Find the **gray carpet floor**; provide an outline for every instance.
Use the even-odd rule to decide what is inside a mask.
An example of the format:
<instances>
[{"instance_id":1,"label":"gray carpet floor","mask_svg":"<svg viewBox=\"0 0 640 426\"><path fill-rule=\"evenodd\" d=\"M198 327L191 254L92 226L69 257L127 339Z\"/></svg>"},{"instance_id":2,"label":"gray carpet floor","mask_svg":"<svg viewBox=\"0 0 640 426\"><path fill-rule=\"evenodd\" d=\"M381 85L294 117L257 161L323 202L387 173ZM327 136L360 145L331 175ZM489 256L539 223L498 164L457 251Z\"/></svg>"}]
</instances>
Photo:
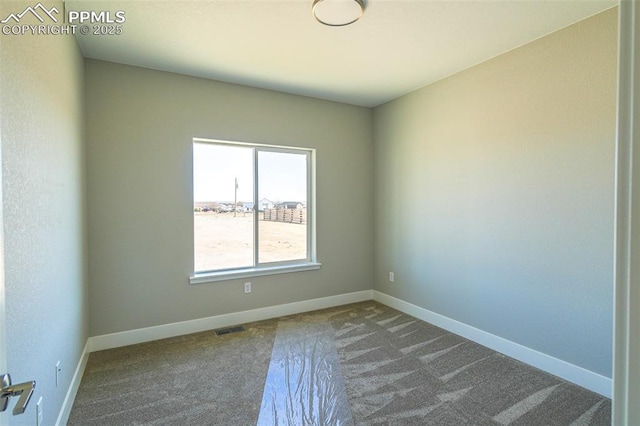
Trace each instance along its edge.
<instances>
[{"instance_id":1,"label":"gray carpet floor","mask_svg":"<svg viewBox=\"0 0 640 426\"><path fill-rule=\"evenodd\" d=\"M219 336L211 331L93 353L90 357L69 420L70 425L415 425L610 425L610 400L381 304L371 301L243 325L246 331Z\"/></svg>"}]
</instances>

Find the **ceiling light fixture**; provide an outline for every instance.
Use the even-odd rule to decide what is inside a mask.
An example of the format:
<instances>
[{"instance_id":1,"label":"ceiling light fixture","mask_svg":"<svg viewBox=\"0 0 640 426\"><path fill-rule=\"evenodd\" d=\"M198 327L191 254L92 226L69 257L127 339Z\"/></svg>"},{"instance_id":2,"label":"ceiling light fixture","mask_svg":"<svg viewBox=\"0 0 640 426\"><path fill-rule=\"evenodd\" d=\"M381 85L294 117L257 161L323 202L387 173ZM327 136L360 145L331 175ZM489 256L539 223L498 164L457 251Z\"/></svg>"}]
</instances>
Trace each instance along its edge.
<instances>
[{"instance_id":1,"label":"ceiling light fixture","mask_svg":"<svg viewBox=\"0 0 640 426\"><path fill-rule=\"evenodd\" d=\"M330 26L344 26L355 22L362 16L364 9L364 0L314 0L312 11L315 18L322 24Z\"/></svg>"}]
</instances>

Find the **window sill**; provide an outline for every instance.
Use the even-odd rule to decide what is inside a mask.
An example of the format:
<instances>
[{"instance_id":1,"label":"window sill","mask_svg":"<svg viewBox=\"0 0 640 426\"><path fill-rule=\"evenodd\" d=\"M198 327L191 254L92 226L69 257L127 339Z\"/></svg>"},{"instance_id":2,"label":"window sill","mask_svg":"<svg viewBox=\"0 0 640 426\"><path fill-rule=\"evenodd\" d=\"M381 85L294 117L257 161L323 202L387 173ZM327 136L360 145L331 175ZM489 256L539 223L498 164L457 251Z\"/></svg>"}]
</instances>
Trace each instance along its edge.
<instances>
[{"instance_id":1,"label":"window sill","mask_svg":"<svg viewBox=\"0 0 640 426\"><path fill-rule=\"evenodd\" d=\"M309 262L307 263L301 263L293 265L285 265L266 267L241 269L237 270L214 272L197 273L189 278L190 284L198 284L210 282L223 281L235 279L240 279L252 277L272 275L287 273L315 270L321 269L321 263Z\"/></svg>"}]
</instances>

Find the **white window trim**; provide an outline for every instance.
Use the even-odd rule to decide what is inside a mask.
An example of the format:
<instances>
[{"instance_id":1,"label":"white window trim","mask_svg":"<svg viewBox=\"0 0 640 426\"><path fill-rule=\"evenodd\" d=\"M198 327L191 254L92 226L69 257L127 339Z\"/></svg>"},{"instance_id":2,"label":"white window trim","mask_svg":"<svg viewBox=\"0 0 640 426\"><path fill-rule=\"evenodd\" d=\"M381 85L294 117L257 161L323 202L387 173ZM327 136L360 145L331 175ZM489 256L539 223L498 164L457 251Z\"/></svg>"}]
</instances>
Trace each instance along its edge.
<instances>
[{"instance_id":1,"label":"white window trim","mask_svg":"<svg viewBox=\"0 0 640 426\"><path fill-rule=\"evenodd\" d=\"M307 213L308 227L307 250L308 257L302 260L276 263L258 264L253 267L222 270L194 272L189 278L189 284L196 284L254 277L315 270L320 269L321 263L317 262L316 243L316 150L311 148L306 148L233 141L202 138L193 138L192 143L210 143L265 148L270 151L278 151L289 152L297 150L307 152L309 175L307 185ZM259 194L255 193L254 198L259 202ZM257 174L253 179L257 180Z\"/></svg>"},{"instance_id":2,"label":"white window trim","mask_svg":"<svg viewBox=\"0 0 640 426\"><path fill-rule=\"evenodd\" d=\"M273 266L263 266L259 267L233 270L227 270L211 272L196 273L188 279L191 284L200 284L204 283L222 281L280 274L298 272L317 270L321 268L321 263L313 262L304 262L301 263Z\"/></svg>"}]
</instances>

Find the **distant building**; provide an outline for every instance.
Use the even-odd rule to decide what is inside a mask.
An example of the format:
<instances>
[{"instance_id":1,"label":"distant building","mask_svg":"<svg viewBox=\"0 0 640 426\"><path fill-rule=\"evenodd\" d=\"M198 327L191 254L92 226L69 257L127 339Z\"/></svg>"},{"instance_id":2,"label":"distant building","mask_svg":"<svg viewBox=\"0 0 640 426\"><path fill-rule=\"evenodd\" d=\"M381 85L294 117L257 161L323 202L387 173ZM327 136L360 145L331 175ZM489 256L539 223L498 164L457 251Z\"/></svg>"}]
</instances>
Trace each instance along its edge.
<instances>
[{"instance_id":1,"label":"distant building","mask_svg":"<svg viewBox=\"0 0 640 426\"><path fill-rule=\"evenodd\" d=\"M259 201L259 209L260 211L264 211L266 209L270 209L274 208L274 203L268 199L264 198Z\"/></svg>"},{"instance_id":2,"label":"distant building","mask_svg":"<svg viewBox=\"0 0 640 426\"><path fill-rule=\"evenodd\" d=\"M281 202L275 205L276 210L277 209L285 209L292 210L305 208L303 204L299 202L285 201L286 202Z\"/></svg>"}]
</instances>

